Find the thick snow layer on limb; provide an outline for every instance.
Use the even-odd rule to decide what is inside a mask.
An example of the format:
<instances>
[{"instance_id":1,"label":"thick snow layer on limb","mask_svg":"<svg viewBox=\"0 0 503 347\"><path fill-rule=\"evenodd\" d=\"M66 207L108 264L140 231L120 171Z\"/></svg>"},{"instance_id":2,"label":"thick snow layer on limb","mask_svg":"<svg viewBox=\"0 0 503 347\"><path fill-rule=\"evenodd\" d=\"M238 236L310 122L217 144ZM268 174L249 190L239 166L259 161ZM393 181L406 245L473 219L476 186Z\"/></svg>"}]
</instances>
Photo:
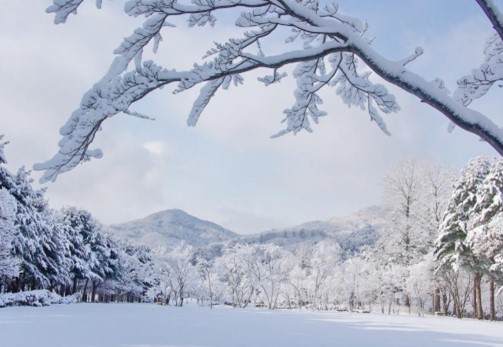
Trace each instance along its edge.
<instances>
[{"instance_id":1,"label":"thick snow layer on limb","mask_svg":"<svg viewBox=\"0 0 503 347\"><path fill-rule=\"evenodd\" d=\"M61 130L60 152L46 163L35 165L36 169L45 171L42 181L54 180L61 173L71 169L81 162L101 156L101 152L88 149L104 120L121 113L135 114L129 107L150 93L168 84L177 83L176 93L205 83L189 115L188 124L194 126L205 108L219 89L224 89L231 83L242 84L241 74L260 68L271 68L275 74L260 80L267 84L280 81L285 75L280 69L286 65L297 63L294 75L297 85L294 105L284 111L286 127L278 135L306 130L311 131L311 122L315 123L327 113L320 109L322 102L318 92L323 88L333 88L347 106L356 106L367 112L385 134L390 134L381 113L398 112L399 106L395 99L383 85L374 83L358 66L364 64L383 79L415 96L436 109L458 126L481 137L503 155L503 130L487 117L476 111L467 108L470 99L484 95L489 85L501 80L503 73L501 58L501 14L491 0L478 1L499 35L488 46L486 63L476 73L461 80L458 91L452 96L443 88L408 70L405 66L419 57L423 51L419 47L410 56L398 61L390 61L374 50L369 39L365 37L366 24L359 20L339 13L337 5L329 4L322 9L318 0L295 1L291 0L195 0L190 2L181 0L131 0L126 3L125 11L129 16L147 16L142 27L126 38L115 52L117 56L105 76L84 95L80 106ZM196 64L192 70L180 72L169 70L151 61L142 61L142 50L151 44L155 51L161 39L161 32L171 25L166 21L171 17L184 17L190 26L215 25L218 13L231 8L243 10L236 18L236 26L250 29L239 38L230 39L224 43L217 43L208 52L202 63ZM61 23L82 4L82 0L55 0L48 10L56 15L56 23ZM283 34L285 41L282 52L272 55L263 49L265 42ZM297 41L301 41L304 49L298 49Z\"/></svg>"}]
</instances>

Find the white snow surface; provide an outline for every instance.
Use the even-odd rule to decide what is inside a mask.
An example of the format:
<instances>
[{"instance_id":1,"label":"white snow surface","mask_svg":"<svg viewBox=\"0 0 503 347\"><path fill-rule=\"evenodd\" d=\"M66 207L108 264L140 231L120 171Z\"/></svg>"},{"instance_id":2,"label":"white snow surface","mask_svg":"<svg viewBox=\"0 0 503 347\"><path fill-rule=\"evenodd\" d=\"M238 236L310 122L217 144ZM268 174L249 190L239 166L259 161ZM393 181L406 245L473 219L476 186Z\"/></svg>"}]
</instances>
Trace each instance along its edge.
<instances>
[{"instance_id":1,"label":"white snow surface","mask_svg":"<svg viewBox=\"0 0 503 347\"><path fill-rule=\"evenodd\" d=\"M440 347L479 346L503 346L503 323L471 320L459 320L448 317L419 317L407 314L395 315L350 313L346 312L270 311L259 309L234 309L220 306L213 309L191 306L181 307L160 306L152 304L72 304L38 308L28 307L9 307L0 310L0 334L3 347L187 347L275 347L372 346L436 346Z\"/></svg>"}]
</instances>

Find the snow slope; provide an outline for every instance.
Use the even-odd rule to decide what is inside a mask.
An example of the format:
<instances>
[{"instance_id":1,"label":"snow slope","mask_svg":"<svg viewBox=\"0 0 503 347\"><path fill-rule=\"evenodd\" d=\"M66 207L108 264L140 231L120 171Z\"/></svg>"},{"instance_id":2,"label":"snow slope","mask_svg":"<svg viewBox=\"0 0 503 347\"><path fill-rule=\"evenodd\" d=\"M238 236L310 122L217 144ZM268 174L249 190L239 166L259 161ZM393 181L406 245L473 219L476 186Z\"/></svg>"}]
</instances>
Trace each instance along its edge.
<instances>
[{"instance_id":1,"label":"snow slope","mask_svg":"<svg viewBox=\"0 0 503 347\"><path fill-rule=\"evenodd\" d=\"M0 310L0 326L1 346L6 347L197 347L352 347L366 346L381 347L399 346L472 347L503 346L503 323L456 319L445 317L422 317L403 315L360 314L343 312L274 311L251 309L247 310L218 307L213 309L190 306L181 308L143 304L72 304L39 308L23 307L8 307Z\"/></svg>"}]
</instances>

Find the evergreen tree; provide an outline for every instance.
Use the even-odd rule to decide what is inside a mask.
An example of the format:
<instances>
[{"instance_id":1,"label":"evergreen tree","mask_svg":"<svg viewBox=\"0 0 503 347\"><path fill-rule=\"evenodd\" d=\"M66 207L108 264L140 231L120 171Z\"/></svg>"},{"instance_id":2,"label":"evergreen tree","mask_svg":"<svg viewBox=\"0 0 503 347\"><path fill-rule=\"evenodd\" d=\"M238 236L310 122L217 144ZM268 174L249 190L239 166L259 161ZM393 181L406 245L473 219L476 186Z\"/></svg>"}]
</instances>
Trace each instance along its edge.
<instances>
[{"instance_id":1,"label":"evergreen tree","mask_svg":"<svg viewBox=\"0 0 503 347\"><path fill-rule=\"evenodd\" d=\"M85 246L83 234L84 235L83 229L87 227L88 212L72 207L67 207L58 212L58 226L64 235L65 237L65 245L64 249L67 260L66 264L72 284L71 293L75 293L79 285L79 281L90 278L91 270L89 266L89 260L91 256L89 247Z\"/></svg>"},{"instance_id":2,"label":"evergreen tree","mask_svg":"<svg viewBox=\"0 0 503 347\"><path fill-rule=\"evenodd\" d=\"M14 186L11 191L17 203L16 220L15 224L18 232L14 240L14 254L21 259L21 271L18 284L13 290L18 290L48 288L52 289L68 283L69 279L65 271L65 264L63 238L60 234L51 211L44 196L44 190L34 190L31 184L32 180L29 176L29 172L22 167L13 178Z\"/></svg>"},{"instance_id":3,"label":"evergreen tree","mask_svg":"<svg viewBox=\"0 0 503 347\"><path fill-rule=\"evenodd\" d=\"M487 242L488 228L491 222L500 213L502 206L502 193L503 183L501 170L503 166L499 160L491 161L485 158L475 158L462 171L461 176L457 182L447 210L439 230L439 234L436 244L435 254L440 261L440 267L445 267L453 266L455 270L461 266L466 268L473 273L474 289L474 305L477 318L483 319L481 292L481 279L483 274L491 274L491 257L482 256L478 246ZM494 301L493 294L490 301ZM485 240L481 244L480 240Z\"/></svg>"},{"instance_id":4,"label":"evergreen tree","mask_svg":"<svg viewBox=\"0 0 503 347\"><path fill-rule=\"evenodd\" d=\"M8 143L3 141L3 135L0 135L0 292L4 291L7 284L14 278L18 276L19 272L19 262L12 254L12 244L16 229L14 223L15 219L16 203L14 199L7 188L12 184L12 177L4 166L7 162L4 152L4 146Z\"/></svg>"},{"instance_id":5,"label":"evergreen tree","mask_svg":"<svg viewBox=\"0 0 503 347\"><path fill-rule=\"evenodd\" d=\"M465 266L470 264L469 260L473 258L470 250L464 242L468 232L474 225L474 221L478 220L479 216L477 212L480 201L480 193L482 185L490 170L490 162L485 158L479 157L469 162L467 166L462 170L460 177L454 185L454 189L448 206L439 229L439 233L435 247L435 254L437 258L441 260L441 265Z\"/></svg>"}]
</instances>

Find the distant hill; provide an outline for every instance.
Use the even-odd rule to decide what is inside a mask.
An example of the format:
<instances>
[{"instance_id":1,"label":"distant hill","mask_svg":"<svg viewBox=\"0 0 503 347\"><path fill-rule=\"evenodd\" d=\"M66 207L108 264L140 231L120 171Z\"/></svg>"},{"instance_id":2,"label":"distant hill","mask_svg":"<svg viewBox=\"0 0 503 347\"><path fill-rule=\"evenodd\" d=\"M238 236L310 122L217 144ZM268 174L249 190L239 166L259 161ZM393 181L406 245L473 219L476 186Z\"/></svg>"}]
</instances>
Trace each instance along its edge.
<instances>
[{"instance_id":1,"label":"distant hill","mask_svg":"<svg viewBox=\"0 0 503 347\"><path fill-rule=\"evenodd\" d=\"M340 244L344 252L348 254L358 252L363 246L367 245L371 246L377 241L380 231L384 229L388 224L384 211L378 207L370 207L356 212L348 216L331 218L327 221L315 221L304 223L300 225L283 229L267 231L262 233L243 237L246 242L253 243L272 243L290 249L297 247L303 244L310 244L321 241L326 238L332 238Z\"/></svg>"},{"instance_id":2,"label":"distant hill","mask_svg":"<svg viewBox=\"0 0 503 347\"><path fill-rule=\"evenodd\" d=\"M211 254L216 254L221 251L222 244L226 242L271 243L278 245L290 250L305 244L312 244L327 238L331 238L338 242L346 255L358 253L364 245L372 246L377 240L380 233L388 224L384 211L378 207L369 207L347 216L333 218L326 221L314 221L278 230L273 230L251 235L239 235L214 223L197 218L177 209L162 211L138 220L111 226L111 231L119 237L125 238L134 243L148 246L157 252L163 253L170 250L182 241Z\"/></svg>"},{"instance_id":3,"label":"distant hill","mask_svg":"<svg viewBox=\"0 0 503 347\"><path fill-rule=\"evenodd\" d=\"M111 232L120 238L124 238L134 243L148 246L157 252L163 252L168 251L174 247L182 241L195 247L200 247L207 246L214 243L220 243L239 238L237 234L214 223L197 218L179 209L172 209L155 213L144 218L125 223L110 226Z\"/></svg>"}]
</instances>

